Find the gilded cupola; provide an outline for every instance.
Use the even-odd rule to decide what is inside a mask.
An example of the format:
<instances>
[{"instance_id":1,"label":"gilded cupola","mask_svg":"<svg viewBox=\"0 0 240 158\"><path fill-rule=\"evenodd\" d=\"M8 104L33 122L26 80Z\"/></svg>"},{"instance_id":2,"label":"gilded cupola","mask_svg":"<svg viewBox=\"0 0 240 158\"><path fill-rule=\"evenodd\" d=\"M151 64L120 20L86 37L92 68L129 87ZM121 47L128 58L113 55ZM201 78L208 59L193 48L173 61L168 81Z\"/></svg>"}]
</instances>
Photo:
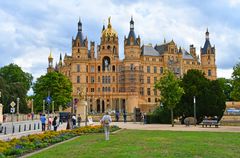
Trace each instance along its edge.
<instances>
[{"instance_id":1,"label":"gilded cupola","mask_svg":"<svg viewBox=\"0 0 240 158\"><path fill-rule=\"evenodd\" d=\"M118 36L116 31L112 28L111 21L110 22L111 18L110 16L108 19L108 24L107 28L102 31L102 37L117 37Z\"/></svg>"}]
</instances>

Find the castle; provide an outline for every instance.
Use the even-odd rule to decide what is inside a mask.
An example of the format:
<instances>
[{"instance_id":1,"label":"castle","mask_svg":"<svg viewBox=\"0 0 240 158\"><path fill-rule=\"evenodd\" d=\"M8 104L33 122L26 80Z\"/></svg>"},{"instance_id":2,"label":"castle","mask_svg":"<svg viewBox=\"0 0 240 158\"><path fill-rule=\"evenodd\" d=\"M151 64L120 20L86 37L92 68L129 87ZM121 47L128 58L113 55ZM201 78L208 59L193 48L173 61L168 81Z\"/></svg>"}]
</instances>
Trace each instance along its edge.
<instances>
[{"instance_id":1,"label":"castle","mask_svg":"<svg viewBox=\"0 0 240 158\"><path fill-rule=\"evenodd\" d=\"M72 55L65 55L63 60L60 53L60 59L55 68L53 65L53 58L51 54L48 59L49 65L47 70L48 72L57 71L65 75L71 80L73 88L72 94L73 98L78 98L80 89L85 86L86 92L86 97L88 104L88 111L93 112L102 113L106 111L116 110L121 112L126 111L132 113L136 107L137 108L144 112L152 111L156 106L160 104L159 98L160 92L154 89L154 82L160 79L163 73L164 69L171 69L179 78L190 69L197 69L203 71L208 79L212 80L216 80L215 47L211 47L208 29L205 34L205 44L200 50L200 59L196 52L196 47L191 44L189 52L177 46L173 39L169 42L164 41L162 44L153 46L151 45L141 45L141 40L140 36L137 37L134 30L134 21L131 17L130 24L130 30L128 36L124 38L124 59L120 61L119 54L119 48L118 33L114 30L109 17L107 27L103 26L100 40L100 44L95 47L95 42L90 41L90 48L87 38L84 38L82 28L82 23L79 19L78 26L78 31L76 37L72 39Z\"/></svg>"}]
</instances>

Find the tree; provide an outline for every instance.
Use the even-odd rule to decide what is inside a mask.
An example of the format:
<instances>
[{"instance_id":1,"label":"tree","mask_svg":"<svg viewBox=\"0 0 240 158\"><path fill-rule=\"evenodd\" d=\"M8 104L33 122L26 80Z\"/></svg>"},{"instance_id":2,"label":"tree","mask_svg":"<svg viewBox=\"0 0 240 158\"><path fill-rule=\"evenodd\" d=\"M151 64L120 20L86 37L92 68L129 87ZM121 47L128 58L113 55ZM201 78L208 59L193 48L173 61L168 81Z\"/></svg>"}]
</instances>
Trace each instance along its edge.
<instances>
[{"instance_id":1,"label":"tree","mask_svg":"<svg viewBox=\"0 0 240 158\"><path fill-rule=\"evenodd\" d=\"M12 64L10 64L1 68L0 69L0 90L2 93L2 101L3 105L5 105L3 109L4 113L9 113L10 109L10 104L13 100L16 103L17 98L20 98L19 108L19 112L22 113L27 113L28 111L28 109L26 101L27 93L30 88L32 84L32 79L33 79L32 75L28 73L23 71L18 65Z\"/></svg>"},{"instance_id":2,"label":"tree","mask_svg":"<svg viewBox=\"0 0 240 158\"><path fill-rule=\"evenodd\" d=\"M240 63L239 63L235 65L233 69L233 75L232 73L233 83L233 89L230 95L231 95L231 96L235 101L239 101L240 99Z\"/></svg>"},{"instance_id":3,"label":"tree","mask_svg":"<svg viewBox=\"0 0 240 158\"><path fill-rule=\"evenodd\" d=\"M190 70L183 76L181 84L185 92L181 99L181 100L178 105L177 103L176 110L177 116L185 117L189 117L194 115L193 97L195 96L196 98L196 110L197 118L198 122L201 121L204 116L217 116L221 118L225 109L225 96L223 92L222 86L218 80L209 81L200 70Z\"/></svg>"},{"instance_id":4,"label":"tree","mask_svg":"<svg viewBox=\"0 0 240 158\"><path fill-rule=\"evenodd\" d=\"M234 99L231 97L231 93L233 90L233 84L232 86L233 81L231 79L219 78L217 79L221 86L223 90L226 97L226 101L231 101Z\"/></svg>"},{"instance_id":5,"label":"tree","mask_svg":"<svg viewBox=\"0 0 240 158\"><path fill-rule=\"evenodd\" d=\"M45 75L44 75L37 79L37 80L33 87L34 95L34 106L35 110L40 111L42 110L42 104L43 100L49 95L50 92L50 95L55 104L55 109L58 109L61 104L63 108L66 108L68 103L72 101L71 93L72 91L72 85L69 79L65 76L60 73L56 72L52 72Z\"/></svg>"},{"instance_id":6,"label":"tree","mask_svg":"<svg viewBox=\"0 0 240 158\"><path fill-rule=\"evenodd\" d=\"M184 93L184 92L183 88L179 86L180 81L173 73L172 71L166 70L165 70L162 78L158 81L154 85L156 89L160 90L161 96L161 98L160 98L163 105L168 107L171 111L171 117L172 127L174 126L173 115L173 110L178 102L180 101L181 97Z\"/></svg>"}]
</instances>

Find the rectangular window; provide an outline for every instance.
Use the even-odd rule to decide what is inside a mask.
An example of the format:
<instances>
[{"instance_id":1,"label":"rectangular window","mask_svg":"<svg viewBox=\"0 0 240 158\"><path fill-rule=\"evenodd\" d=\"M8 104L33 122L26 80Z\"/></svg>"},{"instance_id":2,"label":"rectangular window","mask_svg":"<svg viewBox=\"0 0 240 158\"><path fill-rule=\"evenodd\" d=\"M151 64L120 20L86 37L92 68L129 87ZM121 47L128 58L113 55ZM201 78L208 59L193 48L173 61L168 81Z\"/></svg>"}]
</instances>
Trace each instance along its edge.
<instances>
[{"instance_id":1,"label":"rectangular window","mask_svg":"<svg viewBox=\"0 0 240 158\"><path fill-rule=\"evenodd\" d=\"M88 65L86 65L86 72L88 72Z\"/></svg>"},{"instance_id":2,"label":"rectangular window","mask_svg":"<svg viewBox=\"0 0 240 158\"><path fill-rule=\"evenodd\" d=\"M147 66L147 73L150 73L150 66Z\"/></svg>"},{"instance_id":3,"label":"rectangular window","mask_svg":"<svg viewBox=\"0 0 240 158\"><path fill-rule=\"evenodd\" d=\"M114 75L112 80L113 80L114 83L115 81L115 77Z\"/></svg>"},{"instance_id":4,"label":"rectangular window","mask_svg":"<svg viewBox=\"0 0 240 158\"><path fill-rule=\"evenodd\" d=\"M151 102L151 98L148 98L148 102Z\"/></svg>"},{"instance_id":5,"label":"rectangular window","mask_svg":"<svg viewBox=\"0 0 240 158\"><path fill-rule=\"evenodd\" d=\"M140 89L140 95L142 95L143 97L144 93L144 88L142 86Z\"/></svg>"},{"instance_id":6,"label":"rectangular window","mask_svg":"<svg viewBox=\"0 0 240 158\"><path fill-rule=\"evenodd\" d=\"M154 77L154 84L157 80L157 77Z\"/></svg>"},{"instance_id":7,"label":"rectangular window","mask_svg":"<svg viewBox=\"0 0 240 158\"><path fill-rule=\"evenodd\" d=\"M91 66L91 72L95 72L95 67L93 66Z\"/></svg>"},{"instance_id":8,"label":"rectangular window","mask_svg":"<svg viewBox=\"0 0 240 158\"><path fill-rule=\"evenodd\" d=\"M208 76L211 76L211 70L208 70Z\"/></svg>"},{"instance_id":9,"label":"rectangular window","mask_svg":"<svg viewBox=\"0 0 240 158\"><path fill-rule=\"evenodd\" d=\"M147 95L151 95L150 88L147 88Z\"/></svg>"},{"instance_id":10,"label":"rectangular window","mask_svg":"<svg viewBox=\"0 0 240 158\"><path fill-rule=\"evenodd\" d=\"M94 76L91 76L91 83L94 83Z\"/></svg>"},{"instance_id":11,"label":"rectangular window","mask_svg":"<svg viewBox=\"0 0 240 158\"><path fill-rule=\"evenodd\" d=\"M150 77L147 77L147 83L150 84Z\"/></svg>"},{"instance_id":12,"label":"rectangular window","mask_svg":"<svg viewBox=\"0 0 240 158\"><path fill-rule=\"evenodd\" d=\"M80 76L77 76L77 83L80 83Z\"/></svg>"},{"instance_id":13,"label":"rectangular window","mask_svg":"<svg viewBox=\"0 0 240 158\"><path fill-rule=\"evenodd\" d=\"M160 74L163 74L163 67L160 67Z\"/></svg>"},{"instance_id":14,"label":"rectangular window","mask_svg":"<svg viewBox=\"0 0 240 158\"><path fill-rule=\"evenodd\" d=\"M154 73L157 73L157 68L158 67L154 66Z\"/></svg>"},{"instance_id":15,"label":"rectangular window","mask_svg":"<svg viewBox=\"0 0 240 158\"><path fill-rule=\"evenodd\" d=\"M158 90L154 89L154 95L157 95L157 91Z\"/></svg>"},{"instance_id":16,"label":"rectangular window","mask_svg":"<svg viewBox=\"0 0 240 158\"><path fill-rule=\"evenodd\" d=\"M155 103L159 102L158 101L158 98L155 98Z\"/></svg>"},{"instance_id":17,"label":"rectangular window","mask_svg":"<svg viewBox=\"0 0 240 158\"><path fill-rule=\"evenodd\" d=\"M91 92L94 92L94 88L91 88Z\"/></svg>"},{"instance_id":18,"label":"rectangular window","mask_svg":"<svg viewBox=\"0 0 240 158\"><path fill-rule=\"evenodd\" d=\"M81 65L77 64L77 72L80 72L80 66Z\"/></svg>"},{"instance_id":19,"label":"rectangular window","mask_svg":"<svg viewBox=\"0 0 240 158\"><path fill-rule=\"evenodd\" d=\"M88 83L88 76L86 76L86 83Z\"/></svg>"},{"instance_id":20,"label":"rectangular window","mask_svg":"<svg viewBox=\"0 0 240 158\"><path fill-rule=\"evenodd\" d=\"M113 92L115 92L115 88L113 86Z\"/></svg>"}]
</instances>

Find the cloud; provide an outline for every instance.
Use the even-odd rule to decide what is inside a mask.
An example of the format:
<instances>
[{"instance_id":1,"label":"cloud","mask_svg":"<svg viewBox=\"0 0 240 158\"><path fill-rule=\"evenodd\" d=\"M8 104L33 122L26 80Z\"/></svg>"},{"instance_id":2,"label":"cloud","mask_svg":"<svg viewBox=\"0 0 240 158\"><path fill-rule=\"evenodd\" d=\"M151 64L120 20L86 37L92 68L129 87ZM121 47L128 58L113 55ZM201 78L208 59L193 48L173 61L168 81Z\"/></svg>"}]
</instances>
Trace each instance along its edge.
<instances>
[{"instance_id":1,"label":"cloud","mask_svg":"<svg viewBox=\"0 0 240 158\"><path fill-rule=\"evenodd\" d=\"M238 62L240 46L238 43L240 42L240 26L239 0L217 0L209 1L205 0L201 1L180 0L170 1L166 0L158 1L149 0L137 1L101 0L90 1L82 0L81 1L73 0L66 1L62 0L55 0L31 1L22 0L18 1L0 1L0 66L14 62L20 65L25 70L33 74L35 78L45 73L47 65L47 59L50 49L52 49L55 60L59 58L59 52L71 54L71 38L76 36L78 18L81 17L83 24L83 28L84 36L87 36L89 41L95 41L98 45L100 42L101 31L104 18L106 24L108 16L112 17L112 24L119 36L119 41L120 57L123 58L123 54L124 47L123 45L124 35L128 36L129 28L129 22L132 14L135 21L135 33L141 37L142 43L146 44L151 43L155 45L163 42L164 37L169 41L174 39L178 46L181 46L188 50L191 43L196 46L198 54L205 41L205 31L208 26L210 33L211 44L216 46L216 63L220 72L228 71Z\"/></svg>"}]
</instances>

